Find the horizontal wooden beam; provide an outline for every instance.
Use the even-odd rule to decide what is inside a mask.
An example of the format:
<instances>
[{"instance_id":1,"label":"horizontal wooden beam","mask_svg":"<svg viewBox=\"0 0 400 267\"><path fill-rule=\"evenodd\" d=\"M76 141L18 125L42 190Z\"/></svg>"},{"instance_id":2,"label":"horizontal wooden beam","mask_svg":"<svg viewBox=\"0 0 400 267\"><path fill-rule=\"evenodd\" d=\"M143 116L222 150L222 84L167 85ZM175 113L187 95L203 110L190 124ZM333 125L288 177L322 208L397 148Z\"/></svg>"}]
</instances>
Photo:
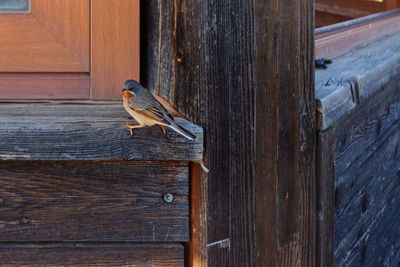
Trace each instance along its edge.
<instances>
[{"instance_id":1,"label":"horizontal wooden beam","mask_svg":"<svg viewBox=\"0 0 400 267\"><path fill-rule=\"evenodd\" d=\"M176 243L170 244L141 244L119 243L98 243L74 243L68 244L62 243L40 244L32 244L28 243L20 244L0 244L0 256L3 265L10 266L47 266L51 265L62 266L66 265L77 266L90 266L95 265L108 266L112 265L117 266L184 266L184 247L180 244Z\"/></svg>"},{"instance_id":2,"label":"horizontal wooden beam","mask_svg":"<svg viewBox=\"0 0 400 267\"><path fill-rule=\"evenodd\" d=\"M0 165L0 201L1 205L0 242L33 242L37 241L56 242L71 242L80 241L101 242L105 241L154 242L189 242L189 171L187 162L112 161L29 161L16 161L3 161ZM163 199L168 192L174 197L170 204Z\"/></svg>"},{"instance_id":3,"label":"horizontal wooden beam","mask_svg":"<svg viewBox=\"0 0 400 267\"><path fill-rule=\"evenodd\" d=\"M328 128L333 123L352 110L367 98L382 88L391 81L395 79L399 79L400 71L398 67L400 63L400 56L398 52L400 49L400 44L398 41L400 37L400 33L398 33L376 41L368 45L341 56L334 59L327 69L317 69L315 72L315 78L317 107L319 118L319 129L322 130Z\"/></svg>"},{"instance_id":4,"label":"horizontal wooden beam","mask_svg":"<svg viewBox=\"0 0 400 267\"><path fill-rule=\"evenodd\" d=\"M13 100L22 99L90 99L90 77L89 73L0 73L0 99L15 99Z\"/></svg>"},{"instance_id":5,"label":"horizontal wooden beam","mask_svg":"<svg viewBox=\"0 0 400 267\"><path fill-rule=\"evenodd\" d=\"M168 128L166 135L157 126L134 130L134 135L130 137L129 130L125 127L125 122L134 122L120 104L97 105L85 104L26 104L2 103L0 107L0 160L95 160L130 160L134 159L143 160L173 160L196 161L202 159L203 151L203 132L202 128L188 121L178 118L176 122L196 135L197 139L193 141L188 140Z\"/></svg>"},{"instance_id":6,"label":"horizontal wooden beam","mask_svg":"<svg viewBox=\"0 0 400 267\"><path fill-rule=\"evenodd\" d=\"M344 22L333 25L320 28L316 30L315 41L315 58L324 57L336 57L348 52L357 47L367 44L385 36L399 32L400 26L400 10L395 10L362 18Z\"/></svg>"}]
</instances>

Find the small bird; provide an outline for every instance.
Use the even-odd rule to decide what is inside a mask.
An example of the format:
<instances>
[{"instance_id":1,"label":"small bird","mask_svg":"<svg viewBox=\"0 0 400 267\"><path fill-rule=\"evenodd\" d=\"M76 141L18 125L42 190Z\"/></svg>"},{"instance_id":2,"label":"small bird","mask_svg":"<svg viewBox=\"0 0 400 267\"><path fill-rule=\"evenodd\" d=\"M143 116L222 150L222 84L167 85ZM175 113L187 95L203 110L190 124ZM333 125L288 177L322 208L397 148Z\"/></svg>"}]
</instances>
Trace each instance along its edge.
<instances>
[{"instance_id":1,"label":"small bird","mask_svg":"<svg viewBox=\"0 0 400 267\"><path fill-rule=\"evenodd\" d=\"M126 123L126 125L129 129L132 136L133 134L132 130L136 128L141 128L155 125L159 125L165 134L165 126L169 127L188 139L193 140L197 138L196 136L177 124L174 119L164 106L156 99L148 89L142 86L134 80L127 80L124 84L122 89L123 101L123 106L132 117L140 124L134 125L130 123Z\"/></svg>"}]
</instances>

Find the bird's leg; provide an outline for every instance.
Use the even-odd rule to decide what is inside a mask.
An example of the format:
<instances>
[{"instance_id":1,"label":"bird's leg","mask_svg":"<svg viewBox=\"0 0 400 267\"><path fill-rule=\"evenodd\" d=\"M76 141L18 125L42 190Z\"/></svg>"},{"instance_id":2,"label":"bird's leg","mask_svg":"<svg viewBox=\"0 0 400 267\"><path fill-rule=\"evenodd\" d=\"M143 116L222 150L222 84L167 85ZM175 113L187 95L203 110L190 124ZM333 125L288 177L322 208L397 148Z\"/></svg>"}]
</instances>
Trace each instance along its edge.
<instances>
[{"instance_id":1,"label":"bird's leg","mask_svg":"<svg viewBox=\"0 0 400 267\"><path fill-rule=\"evenodd\" d=\"M133 131L132 130L136 128L142 128L146 126L142 125L138 124L140 125L134 125L128 122L126 122L126 125L129 129L131 137L133 135Z\"/></svg>"},{"instance_id":2,"label":"bird's leg","mask_svg":"<svg viewBox=\"0 0 400 267\"><path fill-rule=\"evenodd\" d=\"M159 125L161 128L164 134L166 134L165 126L163 125Z\"/></svg>"}]
</instances>

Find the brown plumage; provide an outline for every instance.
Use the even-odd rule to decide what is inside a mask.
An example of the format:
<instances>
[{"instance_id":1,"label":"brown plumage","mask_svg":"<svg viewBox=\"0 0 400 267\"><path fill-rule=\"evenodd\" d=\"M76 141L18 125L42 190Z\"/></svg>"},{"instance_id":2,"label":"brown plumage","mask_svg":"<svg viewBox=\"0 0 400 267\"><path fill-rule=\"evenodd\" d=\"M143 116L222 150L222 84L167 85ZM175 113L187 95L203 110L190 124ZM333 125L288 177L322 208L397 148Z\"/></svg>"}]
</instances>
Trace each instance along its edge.
<instances>
[{"instance_id":1,"label":"brown plumage","mask_svg":"<svg viewBox=\"0 0 400 267\"><path fill-rule=\"evenodd\" d=\"M133 125L129 123L126 124L132 136L132 129L156 125L159 125L165 134L165 126L169 127L188 139L193 141L197 137L177 124L174 119L164 106L152 95L150 91L142 86L137 82L133 80L127 80L124 84L122 91L123 99L123 104L128 113L140 124L137 125Z\"/></svg>"}]
</instances>

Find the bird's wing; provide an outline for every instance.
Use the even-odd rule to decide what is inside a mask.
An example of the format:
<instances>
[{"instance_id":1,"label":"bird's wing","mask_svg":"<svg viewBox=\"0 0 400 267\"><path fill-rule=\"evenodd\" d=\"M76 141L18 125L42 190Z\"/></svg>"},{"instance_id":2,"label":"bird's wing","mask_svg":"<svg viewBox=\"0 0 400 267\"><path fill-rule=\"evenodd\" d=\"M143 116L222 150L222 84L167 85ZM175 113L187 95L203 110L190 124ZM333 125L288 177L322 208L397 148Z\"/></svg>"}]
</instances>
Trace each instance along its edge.
<instances>
[{"instance_id":1,"label":"bird's wing","mask_svg":"<svg viewBox=\"0 0 400 267\"><path fill-rule=\"evenodd\" d=\"M160 122L168 122L172 119L173 120L172 116L171 116L165 108L151 95L148 95L142 98L135 97L128 100L128 104L131 108L137 112L146 116L148 116Z\"/></svg>"},{"instance_id":2,"label":"bird's wing","mask_svg":"<svg viewBox=\"0 0 400 267\"><path fill-rule=\"evenodd\" d=\"M155 94L153 94L153 95L159 103L168 113L174 117L179 117L183 118L187 120L189 120L189 118L177 111L173 104L171 103L165 98L159 95Z\"/></svg>"}]
</instances>

